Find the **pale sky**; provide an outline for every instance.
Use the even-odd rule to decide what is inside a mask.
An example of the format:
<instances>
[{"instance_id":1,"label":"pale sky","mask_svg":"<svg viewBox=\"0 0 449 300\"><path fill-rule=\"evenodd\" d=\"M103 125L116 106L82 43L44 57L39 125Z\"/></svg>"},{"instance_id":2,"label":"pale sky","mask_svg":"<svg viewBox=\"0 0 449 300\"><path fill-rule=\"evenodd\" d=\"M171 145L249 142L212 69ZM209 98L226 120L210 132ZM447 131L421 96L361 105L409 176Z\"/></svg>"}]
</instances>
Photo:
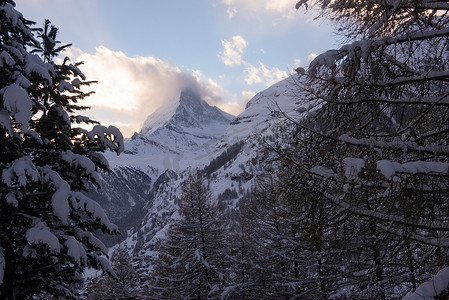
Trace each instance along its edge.
<instances>
[{"instance_id":1,"label":"pale sky","mask_svg":"<svg viewBox=\"0 0 449 300\"><path fill-rule=\"evenodd\" d=\"M177 98L184 87L195 87L209 103L235 115L243 111L247 101L256 93L289 75L293 68L300 66L305 67L315 55L337 46L337 40L330 25L321 20L314 20L315 15L294 10L296 0L102 0L16 0L16 9L29 19L41 26L46 18L59 28L59 40L63 43L73 43L72 47L66 54L73 61L85 61L81 69L89 80L99 80L92 88L97 92L82 104L92 106L90 112L82 112L105 125L116 125L127 138L135 131L139 132L146 117L163 103Z\"/></svg>"}]
</instances>

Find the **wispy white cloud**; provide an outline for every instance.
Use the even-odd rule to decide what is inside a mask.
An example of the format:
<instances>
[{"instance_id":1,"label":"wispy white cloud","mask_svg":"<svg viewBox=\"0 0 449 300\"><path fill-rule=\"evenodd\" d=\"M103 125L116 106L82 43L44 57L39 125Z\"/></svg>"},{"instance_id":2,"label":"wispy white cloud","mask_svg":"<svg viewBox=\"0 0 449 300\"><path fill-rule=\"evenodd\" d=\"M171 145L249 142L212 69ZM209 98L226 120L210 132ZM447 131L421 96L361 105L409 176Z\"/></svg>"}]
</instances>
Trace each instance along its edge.
<instances>
[{"instance_id":1,"label":"wispy white cloud","mask_svg":"<svg viewBox=\"0 0 449 300\"><path fill-rule=\"evenodd\" d=\"M315 53L310 53L308 56L307 60L307 64L311 64L309 63L312 62L318 55Z\"/></svg>"},{"instance_id":2,"label":"wispy white cloud","mask_svg":"<svg viewBox=\"0 0 449 300\"><path fill-rule=\"evenodd\" d=\"M299 67L303 67L303 63L301 59L294 59L294 62L293 67L295 68Z\"/></svg>"},{"instance_id":3,"label":"wispy white cloud","mask_svg":"<svg viewBox=\"0 0 449 300\"><path fill-rule=\"evenodd\" d=\"M239 66L242 62L242 58L244 51L248 44L244 38L240 35L236 35L231 38L231 40L222 40L223 51L218 54L219 59L227 66Z\"/></svg>"},{"instance_id":4,"label":"wispy white cloud","mask_svg":"<svg viewBox=\"0 0 449 300\"><path fill-rule=\"evenodd\" d=\"M226 11L227 14L230 20L231 19L235 16L233 15L235 15L239 12L238 11L235 7L228 7Z\"/></svg>"},{"instance_id":5,"label":"wispy white cloud","mask_svg":"<svg viewBox=\"0 0 449 300\"><path fill-rule=\"evenodd\" d=\"M199 84L200 95L203 95L203 99L209 103L210 105L214 105L218 107L222 110L234 115L240 114L244 109L247 102L256 94L252 91L248 91L246 90L242 91L241 95L232 95L228 92L223 89L219 84L210 78L208 78L198 70L192 71L193 75Z\"/></svg>"},{"instance_id":6,"label":"wispy white cloud","mask_svg":"<svg viewBox=\"0 0 449 300\"><path fill-rule=\"evenodd\" d=\"M277 0L275 1L271 0L222 0L222 3L230 9L236 12L228 17L232 18L237 12L243 12L248 14L257 15L265 14L266 13L277 14L283 17L291 17L295 10L295 2L290 0Z\"/></svg>"},{"instance_id":7,"label":"wispy white cloud","mask_svg":"<svg viewBox=\"0 0 449 300\"><path fill-rule=\"evenodd\" d=\"M263 63L259 61L256 67L243 59L244 51L248 45L245 39L239 35L232 37L230 41L226 40L222 40L223 51L217 55L222 62L227 66L237 66L244 65L244 80L249 85L259 84L263 83L265 86L269 86L287 77L288 73L275 67L271 68L268 67ZM233 0L226 0L231 1Z\"/></svg>"},{"instance_id":8,"label":"wispy white cloud","mask_svg":"<svg viewBox=\"0 0 449 300\"><path fill-rule=\"evenodd\" d=\"M248 63L245 63L245 82L249 85L257 84L260 83L264 83L265 86L270 86L277 82L286 78L289 74L285 71L281 70L278 68L274 67L270 69L266 65L259 61L257 66L252 65Z\"/></svg>"},{"instance_id":9,"label":"wispy white cloud","mask_svg":"<svg viewBox=\"0 0 449 300\"><path fill-rule=\"evenodd\" d=\"M317 54L313 53L310 53L307 57L305 61L305 62L301 59L294 59L294 62L292 66L291 67L290 72L294 72L298 67L305 68L307 69L308 65L317 57Z\"/></svg>"},{"instance_id":10,"label":"wispy white cloud","mask_svg":"<svg viewBox=\"0 0 449 300\"><path fill-rule=\"evenodd\" d=\"M86 53L74 47L65 54L74 61L84 61L84 65L80 67L89 80L98 80L98 84L91 86L96 93L86 99L84 105L91 106L91 110L84 113L106 125L113 124L118 125L125 136L131 136L135 131L139 132L146 117L166 102L176 100L183 88L190 88L198 91L203 98L211 104L221 107L231 106L222 98L226 93L220 85L197 70L191 71L184 71L172 63L153 57L130 57L119 51L114 51L103 46L99 46L94 53ZM236 109L237 105L230 112L235 114L241 112Z\"/></svg>"},{"instance_id":11,"label":"wispy white cloud","mask_svg":"<svg viewBox=\"0 0 449 300\"><path fill-rule=\"evenodd\" d=\"M222 110L230 113L236 115L240 114L245 108L247 103L251 98L255 96L256 92L249 90L243 90L240 95L232 95L229 97L229 101L222 102L215 104Z\"/></svg>"},{"instance_id":12,"label":"wispy white cloud","mask_svg":"<svg viewBox=\"0 0 449 300\"><path fill-rule=\"evenodd\" d=\"M245 75L244 79L247 84L250 85L262 83L263 81L262 77L260 75L260 70L256 67L250 64L246 64L248 65L245 68Z\"/></svg>"}]
</instances>

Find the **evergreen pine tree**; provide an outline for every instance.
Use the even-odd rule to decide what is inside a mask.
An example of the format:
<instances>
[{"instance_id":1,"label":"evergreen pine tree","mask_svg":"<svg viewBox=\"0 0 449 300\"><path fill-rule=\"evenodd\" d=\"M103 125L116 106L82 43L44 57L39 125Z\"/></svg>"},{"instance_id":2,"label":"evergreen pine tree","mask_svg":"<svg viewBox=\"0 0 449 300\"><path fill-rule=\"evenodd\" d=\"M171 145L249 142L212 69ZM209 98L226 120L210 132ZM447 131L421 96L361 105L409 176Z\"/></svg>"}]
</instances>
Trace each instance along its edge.
<instances>
[{"instance_id":1,"label":"evergreen pine tree","mask_svg":"<svg viewBox=\"0 0 449 300\"><path fill-rule=\"evenodd\" d=\"M46 20L43 30L39 30L40 43L31 28L32 22L27 20L15 9L14 1L0 0L0 203L0 298L8 300L29 298L40 292L71 298L77 295L75 284L82 282L81 274L86 267L98 268L112 273L107 257L107 248L92 233L98 230L110 233L116 232L116 226L110 223L102 208L94 201L83 195L81 191L86 190L88 182L99 184L97 170L107 170L107 162L100 153L108 149L120 153L123 149L123 139L119 130L111 126L107 128L98 124L90 131L72 126L76 123L97 123L75 113L84 108L77 103L89 95L81 90L81 86L89 84L77 64L71 64L67 58L59 65L52 59L67 46L57 47L56 29Z\"/></svg>"}]
</instances>

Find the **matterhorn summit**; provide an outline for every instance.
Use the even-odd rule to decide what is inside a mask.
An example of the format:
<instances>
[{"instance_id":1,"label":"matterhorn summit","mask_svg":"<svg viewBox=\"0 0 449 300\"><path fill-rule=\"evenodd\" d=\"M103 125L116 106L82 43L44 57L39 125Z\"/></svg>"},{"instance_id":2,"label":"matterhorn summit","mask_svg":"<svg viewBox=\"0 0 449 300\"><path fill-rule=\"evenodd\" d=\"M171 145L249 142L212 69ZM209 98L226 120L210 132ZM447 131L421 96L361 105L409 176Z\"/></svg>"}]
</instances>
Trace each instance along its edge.
<instances>
[{"instance_id":1,"label":"matterhorn summit","mask_svg":"<svg viewBox=\"0 0 449 300\"><path fill-rule=\"evenodd\" d=\"M202 99L198 93L190 89L184 89L180 94L179 98L173 101L169 101L154 112L147 118L140 132L133 135L125 144L125 151L120 157L108 156L111 167L133 167L141 170L150 176L155 178L167 170L180 171L190 166L200 166L208 163L211 152L229 126L234 117L214 106L210 106L207 102Z\"/></svg>"},{"instance_id":2,"label":"matterhorn summit","mask_svg":"<svg viewBox=\"0 0 449 300\"><path fill-rule=\"evenodd\" d=\"M224 112L215 106L211 106L207 103L195 92L189 89L186 89L182 91L178 100L169 102L161 107L148 117L144 124L140 134L149 139L157 141L170 148L177 149L175 148L194 150L199 147L217 142L229 125L234 116Z\"/></svg>"}]
</instances>

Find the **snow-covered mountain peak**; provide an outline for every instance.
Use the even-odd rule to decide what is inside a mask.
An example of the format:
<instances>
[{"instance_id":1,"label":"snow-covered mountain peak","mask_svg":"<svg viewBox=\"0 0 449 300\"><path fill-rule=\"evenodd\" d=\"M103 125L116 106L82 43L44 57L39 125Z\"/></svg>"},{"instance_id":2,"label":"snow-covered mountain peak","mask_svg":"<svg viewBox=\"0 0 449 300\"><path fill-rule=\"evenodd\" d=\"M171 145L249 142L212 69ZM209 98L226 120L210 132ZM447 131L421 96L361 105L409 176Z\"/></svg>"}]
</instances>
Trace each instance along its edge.
<instances>
[{"instance_id":1,"label":"snow-covered mountain peak","mask_svg":"<svg viewBox=\"0 0 449 300\"><path fill-rule=\"evenodd\" d=\"M126 141L124 153L118 157L107 155L111 167L115 169L119 168L132 167L140 170L149 175L154 180L166 170L180 171L190 166L201 166L209 163L209 157L215 146L229 126L233 116L222 111L216 107L208 104L196 93L191 90L183 90L177 100L169 101L148 117L140 133L135 133L132 138Z\"/></svg>"},{"instance_id":2,"label":"snow-covered mountain peak","mask_svg":"<svg viewBox=\"0 0 449 300\"><path fill-rule=\"evenodd\" d=\"M147 117L140 132L140 134L146 135L150 135L159 128L167 124L172 117L175 113L180 103L180 98L177 99L173 99L167 102Z\"/></svg>"},{"instance_id":3,"label":"snow-covered mountain peak","mask_svg":"<svg viewBox=\"0 0 449 300\"><path fill-rule=\"evenodd\" d=\"M189 134L210 136L209 129L215 129L216 125L222 125L227 126L234 116L226 113L214 106L211 106L202 99L199 94L189 89L185 89L180 94L179 99L174 101L170 101L157 110L147 118L140 133L148 137L155 133L158 129L165 128L180 133L185 133ZM213 130L212 135L215 135L215 130Z\"/></svg>"}]
</instances>

